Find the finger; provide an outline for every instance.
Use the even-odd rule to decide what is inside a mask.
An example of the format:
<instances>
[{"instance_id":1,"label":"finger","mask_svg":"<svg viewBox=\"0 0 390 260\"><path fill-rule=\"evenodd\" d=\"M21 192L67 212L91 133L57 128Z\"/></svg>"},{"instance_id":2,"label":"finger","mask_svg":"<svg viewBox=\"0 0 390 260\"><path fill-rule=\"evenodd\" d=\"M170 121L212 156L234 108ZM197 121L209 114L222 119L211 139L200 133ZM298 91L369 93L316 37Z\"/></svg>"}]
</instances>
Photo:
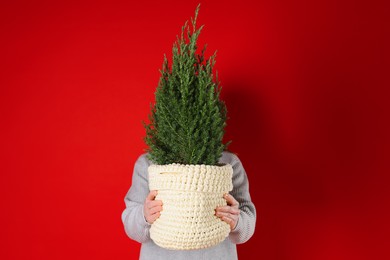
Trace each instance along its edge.
<instances>
[{"instance_id":1,"label":"finger","mask_svg":"<svg viewBox=\"0 0 390 260\"><path fill-rule=\"evenodd\" d=\"M156 212L156 213L150 216L150 218L152 221L153 222L158 218L160 217L161 213L160 212Z\"/></svg>"},{"instance_id":2,"label":"finger","mask_svg":"<svg viewBox=\"0 0 390 260\"><path fill-rule=\"evenodd\" d=\"M232 223L234 223L234 219L230 218L226 216L222 216L221 219L229 224Z\"/></svg>"},{"instance_id":3,"label":"finger","mask_svg":"<svg viewBox=\"0 0 390 260\"><path fill-rule=\"evenodd\" d=\"M231 218L233 219L237 217L237 215L234 215L230 213L224 212L216 212L216 216L221 217L226 217Z\"/></svg>"},{"instance_id":4,"label":"finger","mask_svg":"<svg viewBox=\"0 0 390 260\"><path fill-rule=\"evenodd\" d=\"M230 213L234 215L236 215L240 214L240 210L237 208L229 206L221 206L223 207L218 207L217 206L216 211L221 212L225 212Z\"/></svg>"},{"instance_id":5,"label":"finger","mask_svg":"<svg viewBox=\"0 0 390 260\"><path fill-rule=\"evenodd\" d=\"M162 206L163 204L161 200L151 200L153 201L148 201L147 206L148 204L148 208L151 208L157 206Z\"/></svg>"},{"instance_id":6,"label":"finger","mask_svg":"<svg viewBox=\"0 0 390 260\"><path fill-rule=\"evenodd\" d=\"M160 212L158 212L152 215L148 215L147 220L147 221L149 224L153 224L156 219L160 216Z\"/></svg>"},{"instance_id":7,"label":"finger","mask_svg":"<svg viewBox=\"0 0 390 260\"><path fill-rule=\"evenodd\" d=\"M149 213L152 215L156 213L161 211L162 210L162 206L156 206L154 207L153 207L149 209Z\"/></svg>"},{"instance_id":8,"label":"finger","mask_svg":"<svg viewBox=\"0 0 390 260\"><path fill-rule=\"evenodd\" d=\"M224 217L221 218L223 221L230 225L231 229L233 229L235 225L235 221L232 219L224 216Z\"/></svg>"},{"instance_id":9,"label":"finger","mask_svg":"<svg viewBox=\"0 0 390 260\"><path fill-rule=\"evenodd\" d=\"M154 190L150 191L151 192L147 195L146 199L149 200L154 200L157 194L157 191L155 190Z\"/></svg>"},{"instance_id":10,"label":"finger","mask_svg":"<svg viewBox=\"0 0 390 260\"><path fill-rule=\"evenodd\" d=\"M225 200L227 201L228 205L234 206L238 206L239 204L237 200L231 195L228 193L227 192L224 196Z\"/></svg>"}]
</instances>

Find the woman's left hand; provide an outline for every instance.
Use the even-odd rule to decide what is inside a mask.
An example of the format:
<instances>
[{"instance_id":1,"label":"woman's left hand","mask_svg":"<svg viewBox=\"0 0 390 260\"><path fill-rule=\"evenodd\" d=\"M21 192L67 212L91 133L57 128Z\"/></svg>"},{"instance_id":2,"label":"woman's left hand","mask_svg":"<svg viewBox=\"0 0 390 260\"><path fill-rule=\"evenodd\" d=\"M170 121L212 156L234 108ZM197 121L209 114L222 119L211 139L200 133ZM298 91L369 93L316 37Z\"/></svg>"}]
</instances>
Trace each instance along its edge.
<instances>
[{"instance_id":1,"label":"woman's left hand","mask_svg":"<svg viewBox=\"0 0 390 260\"><path fill-rule=\"evenodd\" d=\"M224 197L227 202L227 206L221 206L216 208L215 211L215 215L230 225L231 230L233 230L236 226L237 225L240 213L238 201L231 195L227 193L227 194L224 195Z\"/></svg>"}]
</instances>

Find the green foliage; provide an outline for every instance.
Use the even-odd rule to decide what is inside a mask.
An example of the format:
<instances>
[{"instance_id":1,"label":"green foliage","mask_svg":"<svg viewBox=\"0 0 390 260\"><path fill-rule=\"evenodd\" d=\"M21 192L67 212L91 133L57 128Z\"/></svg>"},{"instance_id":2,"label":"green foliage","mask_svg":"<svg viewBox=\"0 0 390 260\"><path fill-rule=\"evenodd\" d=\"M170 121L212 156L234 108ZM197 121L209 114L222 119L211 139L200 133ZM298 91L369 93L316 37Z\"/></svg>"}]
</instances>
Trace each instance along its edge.
<instances>
[{"instance_id":1,"label":"green foliage","mask_svg":"<svg viewBox=\"0 0 390 260\"><path fill-rule=\"evenodd\" d=\"M230 142L224 144L222 140L227 118L227 112L225 104L220 98L221 88L217 78L215 81L212 73L215 62L216 53L206 60L204 54L207 46L204 46L201 52L197 52L197 41L203 26L196 28L196 21L200 5L196 8L194 20L191 17L192 31L187 21L183 26L180 39L178 35L172 50L172 64L170 65L165 55L158 86L155 93L156 104L151 105L150 124L143 123L146 130L145 142L148 146L149 158L157 164L168 164L172 163L217 165L219 158Z\"/></svg>"}]
</instances>

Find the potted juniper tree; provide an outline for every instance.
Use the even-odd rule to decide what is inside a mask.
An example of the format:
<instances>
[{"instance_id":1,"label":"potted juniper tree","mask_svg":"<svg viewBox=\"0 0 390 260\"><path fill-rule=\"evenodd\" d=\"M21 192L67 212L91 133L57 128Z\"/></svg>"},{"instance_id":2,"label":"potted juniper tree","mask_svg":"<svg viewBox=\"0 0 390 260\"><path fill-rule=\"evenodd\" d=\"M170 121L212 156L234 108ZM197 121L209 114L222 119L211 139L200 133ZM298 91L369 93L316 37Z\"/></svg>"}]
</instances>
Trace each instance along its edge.
<instances>
[{"instance_id":1,"label":"potted juniper tree","mask_svg":"<svg viewBox=\"0 0 390 260\"><path fill-rule=\"evenodd\" d=\"M170 249L198 249L213 246L223 241L228 235L231 227L214 215L214 209L218 206L227 205L222 195L232 190L232 176L233 170L230 164L224 165L218 164L219 159L230 142L223 143L224 130L227 118L227 112L225 104L220 98L221 87L219 81L213 74L213 69L215 62L215 54L205 59L205 46L198 52L197 41L203 26L196 28L196 22L200 5L197 6L193 20L191 17L191 29L187 21L182 28L181 34L173 45L171 63L164 57L160 80L155 93L155 104L151 106L151 111L148 124L144 123L146 131L145 141L148 146L149 158L153 163L148 169L150 190L159 190L156 199L163 201L163 209L160 216L152 225L150 229L150 236L157 245Z\"/></svg>"}]
</instances>

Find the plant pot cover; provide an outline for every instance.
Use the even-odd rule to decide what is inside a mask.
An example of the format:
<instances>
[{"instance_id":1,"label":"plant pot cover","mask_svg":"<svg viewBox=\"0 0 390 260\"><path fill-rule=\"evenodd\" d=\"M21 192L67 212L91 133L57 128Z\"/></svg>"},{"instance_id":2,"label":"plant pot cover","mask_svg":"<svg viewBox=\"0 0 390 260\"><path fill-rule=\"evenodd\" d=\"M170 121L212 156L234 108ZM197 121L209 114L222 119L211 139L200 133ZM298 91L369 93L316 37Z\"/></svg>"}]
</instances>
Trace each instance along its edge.
<instances>
[{"instance_id":1,"label":"plant pot cover","mask_svg":"<svg viewBox=\"0 0 390 260\"><path fill-rule=\"evenodd\" d=\"M168 249L185 250L205 248L213 246L223 241L229 234L230 230L230 226L214 215L216 206L223 206L227 204L222 195L232 190L232 175L233 171L232 166L228 164L221 166L171 164L168 165L150 165L148 169L149 175L149 186L150 190L159 190L155 200L162 200L163 204L163 209L160 216L152 225L150 229L150 234L151 238L157 245Z\"/></svg>"}]
</instances>

